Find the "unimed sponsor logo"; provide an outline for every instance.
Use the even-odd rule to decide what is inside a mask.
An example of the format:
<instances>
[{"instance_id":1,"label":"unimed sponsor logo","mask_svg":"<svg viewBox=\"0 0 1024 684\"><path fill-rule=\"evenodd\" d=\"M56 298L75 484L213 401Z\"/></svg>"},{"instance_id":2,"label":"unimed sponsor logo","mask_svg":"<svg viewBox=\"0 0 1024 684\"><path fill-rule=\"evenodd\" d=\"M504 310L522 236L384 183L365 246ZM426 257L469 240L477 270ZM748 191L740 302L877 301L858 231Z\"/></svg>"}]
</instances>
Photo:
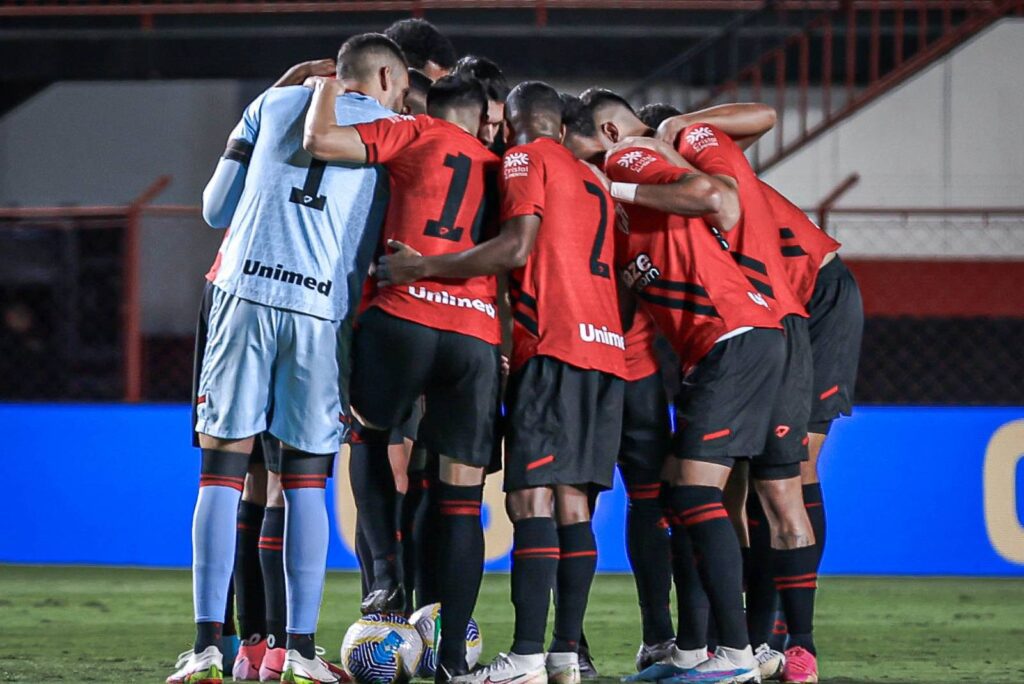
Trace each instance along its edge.
<instances>
[{"instance_id":1,"label":"unimed sponsor logo","mask_svg":"<svg viewBox=\"0 0 1024 684\"><path fill-rule=\"evenodd\" d=\"M305 275L299 272L286 270L281 264L270 266L259 261L246 259L243 266L243 274L245 275L268 279L306 288L329 297L332 287L332 280L319 281L314 277Z\"/></svg>"},{"instance_id":2,"label":"unimed sponsor logo","mask_svg":"<svg viewBox=\"0 0 1024 684\"><path fill-rule=\"evenodd\" d=\"M589 323L579 323L579 329L580 337L585 342L603 344L623 350L625 350L625 344L623 335L611 331L605 326L597 327Z\"/></svg>"},{"instance_id":3,"label":"unimed sponsor logo","mask_svg":"<svg viewBox=\"0 0 1024 684\"><path fill-rule=\"evenodd\" d=\"M407 292L418 299L433 303L467 309L472 309L484 313L493 320L496 315L495 305L477 298L457 297L446 291L432 291L423 286L414 286L410 285Z\"/></svg>"}]
</instances>

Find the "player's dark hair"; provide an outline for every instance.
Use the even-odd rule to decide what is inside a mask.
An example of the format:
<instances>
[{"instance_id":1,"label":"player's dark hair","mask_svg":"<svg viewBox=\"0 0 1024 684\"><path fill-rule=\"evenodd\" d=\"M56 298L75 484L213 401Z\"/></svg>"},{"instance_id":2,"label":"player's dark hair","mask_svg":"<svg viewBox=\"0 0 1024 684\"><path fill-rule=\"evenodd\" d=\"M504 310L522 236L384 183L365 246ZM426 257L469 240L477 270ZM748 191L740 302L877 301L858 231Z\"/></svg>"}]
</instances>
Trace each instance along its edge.
<instances>
[{"instance_id":1,"label":"player's dark hair","mask_svg":"<svg viewBox=\"0 0 1024 684\"><path fill-rule=\"evenodd\" d=\"M396 43L404 53L409 65L418 69L423 69L429 60L443 68L450 69L454 67L456 62L456 51L451 41L430 22L417 18L398 20L386 29L385 34Z\"/></svg>"},{"instance_id":2,"label":"player's dark hair","mask_svg":"<svg viewBox=\"0 0 1024 684\"><path fill-rule=\"evenodd\" d=\"M682 112L670 104L664 103L650 103L642 107L636 114L644 124L650 128L656 130L665 119L682 114Z\"/></svg>"},{"instance_id":3,"label":"player's dark hair","mask_svg":"<svg viewBox=\"0 0 1024 684\"><path fill-rule=\"evenodd\" d=\"M429 77L424 74L420 71L414 68L408 68L410 91L422 93L425 96L430 90L432 83Z\"/></svg>"},{"instance_id":4,"label":"player's dark hair","mask_svg":"<svg viewBox=\"0 0 1024 684\"><path fill-rule=\"evenodd\" d=\"M451 109L473 107L478 111L478 115L482 116L487 108L487 99L482 84L474 79L456 75L451 75L440 78L432 84L427 95L427 103L428 113L435 117L443 111Z\"/></svg>"},{"instance_id":5,"label":"player's dark hair","mask_svg":"<svg viewBox=\"0 0 1024 684\"><path fill-rule=\"evenodd\" d=\"M560 122L562 115L562 102L557 91L546 83L539 81L524 81L513 88L510 92L506 101L506 105L510 111L510 118L543 114L555 115Z\"/></svg>"},{"instance_id":6,"label":"player's dark hair","mask_svg":"<svg viewBox=\"0 0 1024 684\"><path fill-rule=\"evenodd\" d=\"M561 93L560 97L563 107L562 123L566 126L567 132L588 138L595 137L597 133L592 114L589 108L584 104L580 98L568 93Z\"/></svg>"},{"instance_id":7,"label":"player's dark hair","mask_svg":"<svg viewBox=\"0 0 1024 684\"><path fill-rule=\"evenodd\" d=\"M391 60L401 64L403 69L408 67L404 55L396 43L382 33L364 33L352 37L345 41L339 51L337 58L337 74L340 78L358 81L363 81L370 78L383 61Z\"/></svg>"},{"instance_id":8,"label":"player's dark hair","mask_svg":"<svg viewBox=\"0 0 1024 684\"><path fill-rule=\"evenodd\" d=\"M504 102L509 93L510 89L504 74L495 62L485 57L474 55L466 55L457 62L453 73L472 77L480 82L484 89L489 101Z\"/></svg>"},{"instance_id":9,"label":"player's dark hair","mask_svg":"<svg viewBox=\"0 0 1024 684\"><path fill-rule=\"evenodd\" d=\"M589 108L591 112L595 112L601 108L609 104L621 105L629 110L630 112L635 114L633 107L625 98L610 90L596 87L592 87L581 93L580 98L585 105Z\"/></svg>"}]
</instances>

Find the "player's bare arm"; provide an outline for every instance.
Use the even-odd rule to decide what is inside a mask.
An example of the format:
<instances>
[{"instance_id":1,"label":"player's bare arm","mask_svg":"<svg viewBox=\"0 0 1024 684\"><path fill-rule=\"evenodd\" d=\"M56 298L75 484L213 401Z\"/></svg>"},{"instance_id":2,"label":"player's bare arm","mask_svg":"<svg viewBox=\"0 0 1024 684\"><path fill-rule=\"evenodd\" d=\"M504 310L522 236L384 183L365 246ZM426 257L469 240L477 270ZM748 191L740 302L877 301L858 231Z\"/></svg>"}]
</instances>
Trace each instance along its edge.
<instances>
[{"instance_id":1,"label":"player's bare arm","mask_svg":"<svg viewBox=\"0 0 1024 684\"><path fill-rule=\"evenodd\" d=\"M310 77L322 76L326 77L334 75L336 70L336 61L332 58L306 61L292 66L274 83L272 87L280 87L301 85Z\"/></svg>"},{"instance_id":2,"label":"player's bare arm","mask_svg":"<svg viewBox=\"0 0 1024 684\"><path fill-rule=\"evenodd\" d=\"M336 100L343 90L343 84L335 79L317 77L312 80L313 97L306 115L303 142L304 149L316 158L328 161L343 161L355 163L365 163L367 159L365 145L353 126L338 126L335 112Z\"/></svg>"},{"instance_id":3,"label":"player's bare arm","mask_svg":"<svg viewBox=\"0 0 1024 684\"><path fill-rule=\"evenodd\" d=\"M525 215L514 217L504 222L498 236L471 249L456 253L425 257L403 243L391 240L387 245L396 252L381 257L378 262L377 275L382 285L399 285L426 278L466 278L504 273L524 265L533 247L541 221L537 215Z\"/></svg>"},{"instance_id":4,"label":"player's bare arm","mask_svg":"<svg viewBox=\"0 0 1024 684\"><path fill-rule=\"evenodd\" d=\"M627 203L636 204L667 213L693 217L708 216L717 216L722 208L722 197L711 178L703 174L688 173L672 183L652 184L612 183L611 194L615 199Z\"/></svg>"},{"instance_id":5,"label":"player's bare arm","mask_svg":"<svg viewBox=\"0 0 1024 684\"><path fill-rule=\"evenodd\" d=\"M697 111L668 118L659 125L656 137L660 140L674 145L681 131L695 123L702 122L715 126L731 137L742 149L746 149L774 127L777 117L776 109L768 105L757 103L734 103L715 106Z\"/></svg>"}]
</instances>

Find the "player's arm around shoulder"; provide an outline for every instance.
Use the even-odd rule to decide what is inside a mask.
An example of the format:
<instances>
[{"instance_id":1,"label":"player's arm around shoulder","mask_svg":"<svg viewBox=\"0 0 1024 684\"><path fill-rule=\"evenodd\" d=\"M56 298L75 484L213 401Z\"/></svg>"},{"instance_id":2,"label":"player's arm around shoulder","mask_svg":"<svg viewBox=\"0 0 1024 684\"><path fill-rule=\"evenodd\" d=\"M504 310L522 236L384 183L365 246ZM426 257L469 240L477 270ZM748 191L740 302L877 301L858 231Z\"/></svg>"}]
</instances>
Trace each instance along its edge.
<instances>
[{"instance_id":1,"label":"player's arm around shoulder","mask_svg":"<svg viewBox=\"0 0 1024 684\"><path fill-rule=\"evenodd\" d=\"M337 98L344 91L341 82L336 79L317 77L307 81L313 87L313 96L306 114L303 139L303 148L313 156L324 161L342 161L354 163L367 163L366 148L355 126L341 126L337 123L335 110Z\"/></svg>"},{"instance_id":2,"label":"player's arm around shoulder","mask_svg":"<svg viewBox=\"0 0 1024 684\"><path fill-rule=\"evenodd\" d=\"M611 193L616 200L629 204L636 204L667 213L695 217L709 215L721 210L721 196L711 179L695 170L687 164L683 166L672 164L657 149L647 145L641 146L626 140L609 151L605 168L608 175L612 180Z\"/></svg>"}]
</instances>

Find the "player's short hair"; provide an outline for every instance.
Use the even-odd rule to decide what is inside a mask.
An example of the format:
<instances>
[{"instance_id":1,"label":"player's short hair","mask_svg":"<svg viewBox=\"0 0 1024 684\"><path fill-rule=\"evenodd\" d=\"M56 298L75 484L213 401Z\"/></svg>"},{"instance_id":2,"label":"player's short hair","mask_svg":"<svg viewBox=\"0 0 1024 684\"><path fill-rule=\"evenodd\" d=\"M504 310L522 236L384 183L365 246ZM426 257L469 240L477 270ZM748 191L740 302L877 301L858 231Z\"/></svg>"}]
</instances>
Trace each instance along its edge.
<instances>
[{"instance_id":1,"label":"player's short hair","mask_svg":"<svg viewBox=\"0 0 1024 684\"><path fill-rule=\"evenodd\" d=\"M506 106L509 113L509 118L532 117L539 115L548 115L560 124L562 116L562 102L557 91L548 84L540 81L525 81L512 88L506 100Z\"/></svg>"},{"instance_id":2,"label":"player's short hair","mask_svg":"<svg viewBox=\"0 0 1024 684\"><path fill-rule=\"evenodd\" d=\"M562 123L566 126L567 132L588 138L596 137L597 131L591 111L578 97L568 93L561 93L560 97L563 107Z\"/></svg>"},{"instance_id":3,"label":"player's short hair","mask_svg":"<svg viewBox=\"0 0 1024 684\"><path fill-rule=\"evenodd\" d=\"M493 61L485 57L474 55L466 55L457 62L454 70L454 74L467 75L479 81L483 87L489 101L504 102L509 93L510 88L504 75L499 66Z\"/></svg>"},{"instance_id":4,"label":"player's short hair","mask_svg":"<svg viewBox=\"0 0 1024 684\"><path fill-rule=\"evenodd\" d=\"M595 87L592 87L581 93L580 98L590 111L595 113L602 108L608 105L619 105L624 107L635 114L633 107L624 97L608 89Z\"/></svg>"},{"instance_id":5,"label":"player's short hair","mask_svg":"<svg viewBox=\"0 0 1024 684\"><path fill-rule=\"evenodd\" d=\"M345 41L339 51L337 59L337 73L340 78L348 80L363 81L371 77L376 70L387 62L398 62L404 70L408 65L402 52L396 43L382 33L364 33L352 37Z\"/></svg>"},{"instance_id":6,"label":"player's short hair","mask_svg":"<svg viewBox=\"0 0 1024 684\"><path fill-rule=\"evenodd\" d=\"M397 44L403 52L410 66L422 70L429 60L446 69L453 69L456 61L456 51L451 41L430 22L419 18L410 18L397 21L387 28L384 33Z\"/></svg>"},{"instance_id":7,"label":"player's short hair","mask_svg":"<svg viewBox=\"0 0 1024 684\"><path fill-rule=\"evenodd\" d=\"M413 68L408 69L410 91L420 93L426 96L430 89L432 84L430 78L417 69Z\"/></svg>"},{"instance_id":8,"label":"player's short hair","mask_svg":"<svg viewBox=\"0 0 1024 684\"><path fill-rule=\"evenodd\" d=\"M651 103L643 106L636 114L644 124L648 127L656 130L665 119L682 114L682 112L670 104L664 103Z\"/></svg>"},{"instance_id":9,"label":"player's short hair","mask_svg":"<svg viewBox=\"0 0 1024 684\"><path fill-rule=\"evenodd\" d=\"M428 91L427 98L428 113L432 115L436 112L456 108L474 107L481 116L486 112L488 103L482 84L474 79L458 75L450 75L441 78L434 82Z\"/></svg>"}]
</instances>

